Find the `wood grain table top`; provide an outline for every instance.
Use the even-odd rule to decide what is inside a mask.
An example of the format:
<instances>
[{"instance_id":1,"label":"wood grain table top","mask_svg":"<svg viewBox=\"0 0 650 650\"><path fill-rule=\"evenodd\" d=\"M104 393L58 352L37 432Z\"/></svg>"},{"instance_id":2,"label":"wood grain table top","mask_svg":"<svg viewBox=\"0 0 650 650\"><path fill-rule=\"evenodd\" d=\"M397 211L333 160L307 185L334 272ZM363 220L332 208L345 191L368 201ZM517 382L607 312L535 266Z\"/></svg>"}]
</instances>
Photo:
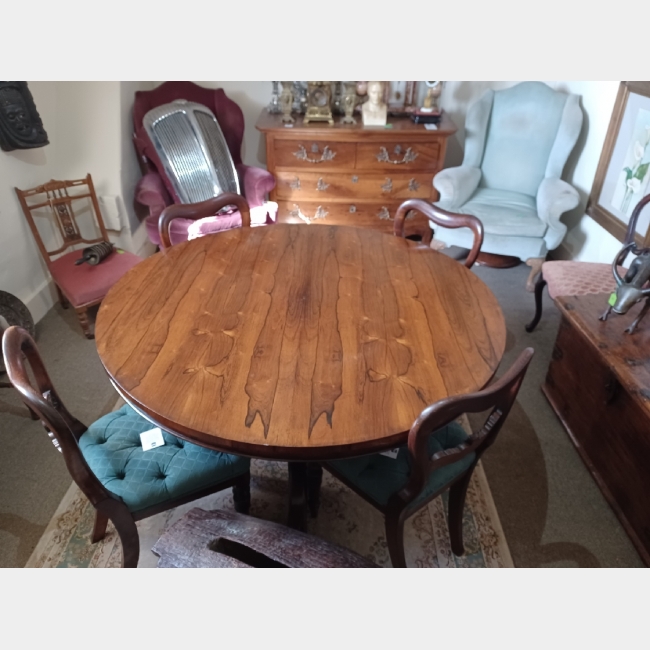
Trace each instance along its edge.
<instances>
[{"instance_id":1,"label":"wood grain table top","mask_svg":"<svg viewBox=\"0 0 650 650\"><path fill-rule=\"evenodd\" d=\"M188 440L214 449L283 460L322 460L368 453L404 443L410 426L424 407L442 398L482 388L495 373L505 348L506 328L499 304L487 286L461 263L415 243L373 230L339 226L276 225L258 228L236 229L182 243L140 262L113 287L101 305L95 324L99 357L120 394L150 420Z\"/></svg>"}]
</instances>

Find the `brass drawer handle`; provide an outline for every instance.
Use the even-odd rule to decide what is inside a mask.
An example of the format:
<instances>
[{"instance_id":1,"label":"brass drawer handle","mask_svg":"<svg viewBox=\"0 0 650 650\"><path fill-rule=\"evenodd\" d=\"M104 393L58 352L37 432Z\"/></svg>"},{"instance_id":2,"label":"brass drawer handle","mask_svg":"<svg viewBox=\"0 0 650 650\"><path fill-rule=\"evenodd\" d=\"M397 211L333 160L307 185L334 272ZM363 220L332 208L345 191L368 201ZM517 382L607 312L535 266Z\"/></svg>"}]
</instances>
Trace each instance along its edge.
<instances>
[{"instance_id":1,"label":"brass drawer handle","mask_svg":"<svg viewBox=\"0 0 650 650\"><path fill-rule=\"evenodd\" d=\"M318 219L324 219L329 213L326 209L319 205L316 210L313 217L310 217L302 212L300 208L297 204L294 204L294 209L289 212L290 216L294 218L299 218L309 224Z\"/></svg>"},{"instance_id":2,"label":"brass drawer handle","mask_svg":"<svg viewBox=\"0 0 650 650\"><path fill-rule=\"evenodd\" d=\"M391 160L388 152L386 147L380 147L380 151L376 157L379 162L386 162L392 164L404 164L412 162L418 157L418 153L412 151L411 147L408 147L404 154L403 158L400 160ZM399 146L395 148L397 152ZM399 148L400 153L402 148Z\"/></svg>"},{"instance_id":3,"label":"brass drawer handle","mask_svg":"<svg viewBox=\"0 0 650 650\"><path fill-rule=\"evenodd\" d=\"M323 179L324 178L319 178L316 186L317 191L326 191L328 187L329 188L330 184L326 183Z\"/></svg>"},{"instance_id":4,"label":"brass drawer handle","mask_svg":"<svg viewBox=\"0 0 650 650\"><path fill-rule=\"evenodd\" d=\"M416 191L420 188L420 183L415 180L413 178L409 180L408 190L412 192Z\"/></svg>"},{"instance_id":5,"label":"brass drawer handle","mask_svg":"<svg viewBox=\"0 0 650 650\"><path fill-rule=\"evenodd\" d=\"M349 211L351 213L355 213L357 209L356 207L357 206L352 204L351 206L350 204Z\"/></svg>"},{"instance_id":6,"label":"brass drawer handle","mask_svg":"<svg viewBox=\"0 0 650 650\"><path fill-rule=\"evenodd\" d=\"M386 178L386 180L382 186L381 184L381 188L382 192L390 192L393 190L393 186L392 179L390 178Z\"/></svg>"},{"instance_id":7,"label":"brass drawer handle","mask_svg":"<svg viewBox=\"0 0 650 650\"><path fill-rule=\"evenodd\" d=\"M293 190L300 190L301 188L301 183L299 177L296 176L294 180L293 180L288 183L290 188Z\"/></svg>"},{"instance_id":8,"label":"brass drawer handle","mask_svg":"<svg viewBox=\"0 0 650 650\"><path fill-rule=\"evenodd\" d=\"M320 158L310 158L305 147L302 145L298 145L298 151L293 154L298 160L317 164L331 160L336 156L336 152L331 150L329 146L325 146L321 154ZM318 144L314 143L311 148L312 153L318 153L319 149Z\"/></svg>"},{"instance_id":9,"label":"brass drawer handle","mask_svg":"<svg viewBox=\"0 0 650 650\"><path fill-rule=\"evenodd\" d=\"M382 207L379 211L377 216L378 216L380 220L390 220L391 218L390 213L387 207L383 206Z\"/></svg>"}]
</instances>

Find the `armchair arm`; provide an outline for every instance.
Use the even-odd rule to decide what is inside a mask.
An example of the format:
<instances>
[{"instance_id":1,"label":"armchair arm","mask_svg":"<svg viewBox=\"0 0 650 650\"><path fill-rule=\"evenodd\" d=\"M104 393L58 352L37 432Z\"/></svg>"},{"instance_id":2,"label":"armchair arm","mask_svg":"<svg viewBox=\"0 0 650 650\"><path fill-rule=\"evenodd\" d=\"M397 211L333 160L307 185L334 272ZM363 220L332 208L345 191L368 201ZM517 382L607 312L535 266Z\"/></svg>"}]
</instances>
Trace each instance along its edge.
<instances>
[{"instance_id":1,"label":"armchair arm","mask_svg":"<svg viewBox=\"0 0 650 650\"><path fill-rule=\"evenodd\" d=\"M573 209L579 204L580 198L577 190L560 178L552 177L543 179L537 193L537 209L539 218L549 227L544 237L548 251L553 250L559 246L567 231L567 226L560 221L561 215L567 211Z\"/></svg>"},{"instance_id":2,"label":"armchair arm","mask_svg":"<svg viewBox=\"0 0 650 650\"><path fill-rule=\"evenodd\" d=\"M139 203L148 207L151 215L160 214L164 208L173 203L169 195L159 174L155 172L151 171L143 176L137 184L135 192L135 200Z\"/></svg>"},{"instance_id":3,"label":"armchair arm","mask_svg":"<svg viewBox=\"0 0 650 650\"><path fill-rule=\"evenodd\" d=\"M261 168L249 166L242 164L236 166L242 188L243 194L246 198L251 208L262 206L265 202L266 194L274 188L276 183L273 175L269 172Z\"/></svg>"},{"instance_id":4,"label":"armchair arm","mask_svg":"<svg viewBox=\"0 0 650 650\"><path fill-rule=\"evenodd\" d=\"M436 174L433 180L433 184L440 194L440 202L442 208L453 211L461 207L467 201L477 188L481 177L481 171L478 167L466 166L462 166L445 169Z\"/></svg>"}]
</instances>

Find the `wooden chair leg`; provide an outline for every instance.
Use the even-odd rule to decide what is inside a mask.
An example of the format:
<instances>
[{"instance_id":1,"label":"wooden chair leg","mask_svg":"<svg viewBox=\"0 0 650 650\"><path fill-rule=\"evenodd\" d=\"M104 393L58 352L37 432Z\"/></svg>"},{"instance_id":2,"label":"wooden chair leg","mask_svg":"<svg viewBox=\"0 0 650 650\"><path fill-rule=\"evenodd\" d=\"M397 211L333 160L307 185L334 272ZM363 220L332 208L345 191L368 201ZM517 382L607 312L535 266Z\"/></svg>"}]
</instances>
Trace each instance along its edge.
<instances>
[{"instance_id":1,"label":"wooden chair leg","mask_svg":"<svg viewBox=\"0 0 650 650\"><path fill-rule=\"evenodd\" d=\"M450 488L448 506L449 510L448 523L452 552L457 556L464 555L463 531L462 527L463 521L463 514L467 490L471 479L472 471L468 471L462 479Z\"/></svg>"},{"instance_id":2,"label":"wooden chair leg","mask_svg":"<svg viewBox=\"0 0 650 650\"><path fill-rule=\"evenodd\" d=\"M139 537L136 525L130 514L119 512L111 515L110 518L120 538L122 549L122 568L137 568L140 546L139 541Z\"/></svg>"},{"instance_id":3,"label":"wooden chair leg","mask_svg":"<svg viewBox=\"0 0 650 650\"><path fill-rule=\"evenodd\" d=\"M399 515L386 515L385 525L385 529L389 553L393 568L406 568L406 564L404 546L404 520Z\"/></svg>"},{"instance_id":4,"label":"wooden chair leg","mask_svg":"<svg viewBox=\"0 0 650 650\"><path fill-rule=\"evenodd\" d=\"M535 286L535 314L533 320L525 326L526 331L530 333L535 329L541 319L542 311L542 297L544 288L547 284L542 275L541 274Z\"/></svg>"},{"instance_id":5,"label":"wooden chair leg","mask_svg":"<svg viewBox=\"0 0 650 650\"><path fill-rule=\"evenodd\" d=\"M78 309L76 310L79 321L84 334L88 339L94 339L95 337L91 329L90 324L87 313L87 307L82 309Z\"/></svg>"},{"instance_id":6,"label":"wooden chair leg","mask_svg":"<svg viewBox=\"0 0 650 650\"><path fill-rule=\"evenodd\" d=\"M108 516L98 510L96 512L95 521L91 537L91 543L96 543L104 539L106 531L108 520Z\"/></svg>"},{"instance_id":7,"label":"wooden chair leg","mask_svg":"<svg viewBox=\"0 0 650 650\"><path fill-rule=\"evenodd\" d=\"M63 309L68 309L70 305L69 301L67 299L61 290L57 285L55 285L60 303Z\"/></svg>"},{"instance_id":8,"label":"wooden chair leg","mask_svg":"<svg viewBox=\"0 0 650 650\"><path fill-rule=\"evenodd\" d=\"M250 504L251 500L250 493L250 473L241 476L233 487L233 496L235 511L242 514L248 514L250 509Z\"/></svg>"}]
</instances>

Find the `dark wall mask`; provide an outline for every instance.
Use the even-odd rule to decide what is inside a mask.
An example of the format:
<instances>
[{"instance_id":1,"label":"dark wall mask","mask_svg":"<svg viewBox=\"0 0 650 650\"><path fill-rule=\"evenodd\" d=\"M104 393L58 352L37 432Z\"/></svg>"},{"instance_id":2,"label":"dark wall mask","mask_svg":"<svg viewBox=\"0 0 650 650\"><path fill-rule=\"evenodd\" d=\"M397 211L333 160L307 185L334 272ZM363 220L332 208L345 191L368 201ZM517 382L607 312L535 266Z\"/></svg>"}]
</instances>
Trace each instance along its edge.
<instances>
[{"instance_id":1,"label":"dark wall mask","mask_svg":"<svg viewBox=\"0 0 650 650\"><path fill-rule=\"evenodd\" d=\"M16 82L1 81L0 86L0 149L7 151L40 147L50 144L26 81Z\"/></svg>"}]
</instances>

